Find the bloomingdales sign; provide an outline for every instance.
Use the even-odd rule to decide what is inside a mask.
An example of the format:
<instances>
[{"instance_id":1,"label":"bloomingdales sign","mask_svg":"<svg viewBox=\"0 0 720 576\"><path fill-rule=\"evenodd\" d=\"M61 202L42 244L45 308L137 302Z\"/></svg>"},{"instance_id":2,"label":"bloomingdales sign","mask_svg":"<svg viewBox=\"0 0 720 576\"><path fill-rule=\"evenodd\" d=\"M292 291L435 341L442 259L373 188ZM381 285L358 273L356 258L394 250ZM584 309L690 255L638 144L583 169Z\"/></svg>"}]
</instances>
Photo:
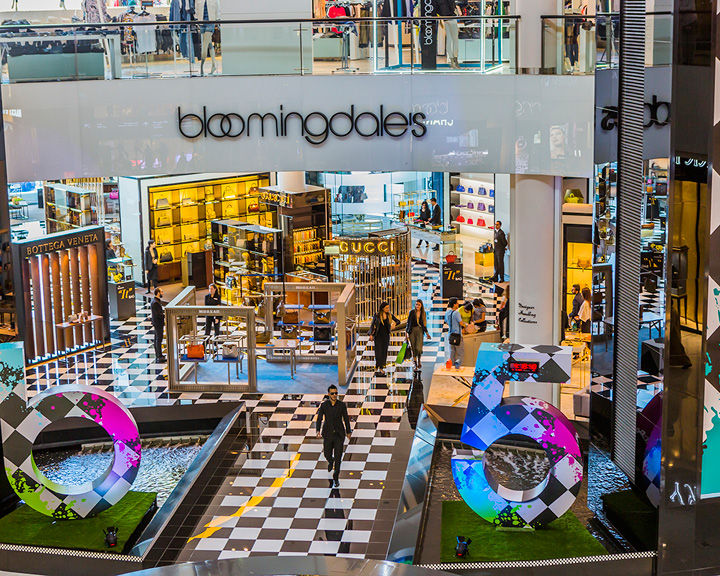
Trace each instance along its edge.
<instances>
[{"instance_id":1,"label":"bloomingdales sign","mask_svg":"<svg viewBox=\"0 0 720 576\"><path fill-rule=\"evenodd\" d=\"M282 138L300 135L309 143L317 146L327 141L330 137L343 138L355 133L365 138L385 137L400 138L411 135L416 138L423 138L427 134L426 115L421 112L411 112L405 113L397 111L387 112L382 104L376 111L357 111L355 105L351 105L348 111L339 111L329 116L317 110L305 115L295 111L287 112L281 104L277 112L254 113L244 116L238 113L210 113L204 105L201 113L183 113L180 106L177 107L177 116L178 128L182 136L189 139L204 138L262 138L269 137Z\"/></svg>"}]
</instances>

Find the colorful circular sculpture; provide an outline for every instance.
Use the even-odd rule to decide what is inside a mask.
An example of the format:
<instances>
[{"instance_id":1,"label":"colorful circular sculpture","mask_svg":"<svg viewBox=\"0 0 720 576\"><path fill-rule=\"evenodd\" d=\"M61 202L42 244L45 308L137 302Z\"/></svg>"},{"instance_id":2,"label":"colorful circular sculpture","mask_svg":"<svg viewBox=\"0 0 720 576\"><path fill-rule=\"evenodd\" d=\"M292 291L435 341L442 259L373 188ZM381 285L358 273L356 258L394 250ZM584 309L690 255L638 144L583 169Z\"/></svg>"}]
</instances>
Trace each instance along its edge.
<instances>
[{"instance_id":1,"label":"colorful circular sculpture","mask_svg":"<svg viewBox=\"0 0 720 576\"><path fill-rule=\"evenodd\" d=\"M4 463L7 476L14 490L26 504L41 513L59 519L78 519L95 515L117 503L128 491L137 475L141 459L141 450L138 428L130 412L112 394L91 386L73 385L57 386L45 391L27 402L25 391L24 360L22 351L0 344L0 417L2 428ZM55 483L44 476L35 463L32 452L33 443L41 432L50 424L73 416L91 420L106 430L113 442L114 450L112 463L103 474L80 485L68 486Z\"/></svg>"},{"instance_id":2,"label":"colorful circular sculpture","mask_svg":"<svg viewBox=\"0 0 720 576\"><path fill-rule=\"evenodd\" d=\"M502 398L505 381L538 382L559 382L569 378L569 369L560 371L557 359L553 360L553 347L545 347L534 356L524 347L517 345L494 345L496 349L479 353L470 397L463 427L462 440L472 450L456 451L451 462L454 480L463 499L476 513L489 522L502 527L540 527L558 518L570 509L580 489L583 477L583 463L577 434L571 423L560 410L545 401L531 397ZM512 490L496 483L486 471L483 461L484 452L495 442L511 434L531 438L543 448L552 466L542 482L528 490ZM535 368L531 371L516 370L517 365Z\"/></svg>"}]
</instances>

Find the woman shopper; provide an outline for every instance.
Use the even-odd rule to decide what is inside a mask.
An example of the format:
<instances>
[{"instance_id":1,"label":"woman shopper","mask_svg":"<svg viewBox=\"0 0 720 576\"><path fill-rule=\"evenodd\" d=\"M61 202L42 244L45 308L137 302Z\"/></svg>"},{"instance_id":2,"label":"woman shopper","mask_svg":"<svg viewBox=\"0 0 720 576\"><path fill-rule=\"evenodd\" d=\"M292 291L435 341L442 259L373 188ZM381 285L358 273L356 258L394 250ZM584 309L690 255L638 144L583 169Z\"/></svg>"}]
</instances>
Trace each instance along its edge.
<instances>
[{"instance_id":1,"label":"woman shopper","mask_svg":"<svg viewBox=\"0 0 720 576\"><path fill-rule=\"evenodd\" d=\"M212 307L222 306L222 304L219 291L215 283L209 284L209 291L207 295L205 295L204 302L205 306ZM214 329L215 336L219 336L220 330L221 317L217 316L206 316L205 321L205 335L209 336L212 330Z\"/></svg>"},{"instance_id":2,"label":"woman shopper","mask_svg":"<svg viewBox=\"0 0 720 576\"><path fill-rule=\"evenodd\" d=\"M421 370L421 358L423 351L423 337L430 337L427 327L427 319L426 314L422 300L418 299L414 307L409 313L407 320L406 332L416 369Z\"/></svg>"},{"instance_id":3,"label":"woman shopper","mask_svg":"<svg viewBox=\"0 0 720 576\"><path fill-rule=\"evenodd\" d=\"M399 320L390 312L390 305L386 302L382 302L377 313L373 318L370 329L370 341L374 343L374 348L376 368L376 375L386 376L384 369L387 362L387 356L390 340L390 332L399 324Z\"/></svg>"},{"instance_id":4,"label":"woman shopper","mask_svg":"<svg viewBox=\"0 0 720 576\"><path fill-rule=\"evenodd\" d=\"M582 292L583 302L575 319L580 326L581 332L587 334L591 332L592 304L591 300L592 298L592 293L588 287L583 287Z\"/></svg>"},{"instance_id":5,"label":"woman shopper","mask_svg":"<svg viewBox=\"0 0 720 576\"><path fill-rule=\"evenodd\" d=\"M481 298L477 298L472 301L473 309L471 320L477 327L479 332L485 332L487 329L487 324L486 315L487 311L484 302Z\"/></svg>"},{"instance_id":6,"label":"woman shopper","mask_svg":"<svg viewBox=\"0 0 720 576\"><path fill-rule=\"evenodd\" d=\"M425 228L431 219L432 218L432 214L428 204L427 200L423 200L421 206L419 215L419 219L421 227ZM420 248L423 240L419 240L416 248ZM426 246L430 246L426 239Z\"/></svg>"}]
</instances>

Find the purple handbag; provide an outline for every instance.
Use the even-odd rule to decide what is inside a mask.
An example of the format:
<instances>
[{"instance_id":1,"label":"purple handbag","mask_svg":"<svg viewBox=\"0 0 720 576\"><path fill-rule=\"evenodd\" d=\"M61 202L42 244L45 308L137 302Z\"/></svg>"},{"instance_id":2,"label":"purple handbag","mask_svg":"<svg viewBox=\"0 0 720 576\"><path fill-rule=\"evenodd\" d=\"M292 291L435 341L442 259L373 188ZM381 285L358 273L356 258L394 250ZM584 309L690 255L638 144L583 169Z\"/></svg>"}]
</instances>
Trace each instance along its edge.
<instances>
[{"instance_id":1,"label":"purple handbag","mask_svg":"<svg viewBox=\"0 0 720 576\"><path fill-rule=\"evenodd\" d=\"M485 188L484 187L480 187L479 190L479 194L482 196L486 196L487 194L487 192Z\"/></svg>"},{"instance_id":2,"label":"purple handbag","mask_svg":"<svg viewBox=\"0 0 720 576\"><path fill-rule=\"evenodd\" d=\"M467 207L469 209L474 209L474 204L472 202L468 202Z\"/></svg>"},{"instance_id":3,"label":"purple handbag","mask_svg":"<svg viewBox=\"0 0 720 576\"><path fill-rule=\"evenodd\" d=\"M486 205L483 203L479 203L478 208L481 211L487 211Z\"/></svg>"}]
</instances>

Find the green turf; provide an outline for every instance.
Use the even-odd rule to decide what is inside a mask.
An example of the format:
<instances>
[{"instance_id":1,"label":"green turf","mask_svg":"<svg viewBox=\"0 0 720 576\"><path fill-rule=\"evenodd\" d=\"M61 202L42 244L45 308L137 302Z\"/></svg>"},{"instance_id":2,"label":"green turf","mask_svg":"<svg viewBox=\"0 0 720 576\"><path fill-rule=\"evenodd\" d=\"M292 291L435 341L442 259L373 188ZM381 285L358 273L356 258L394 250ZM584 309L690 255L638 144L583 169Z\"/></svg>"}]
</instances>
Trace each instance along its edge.
<instances>
[{"instance_id":1,"label":"green turf","mask_svg":"<svg viewBox=\"0 0 720 576\"><path fill-rule=\"evenodd\" d=\"M646 551L657 550L658 540L658 511L647 500L630 489L603 495L602 499L608 519L637 549Z\"/></svg>"},{"instance_id":2,"label":"green turf","mask_svg":"<svg viewBox=\"0 0 720 576\"><path fill-rule=\"evenodd\" d=\"M499 530L473 512L464 501L444 501L442 507L441 562L516 561L604 555L608 552L585 528L572 512L568 512L545 528L532 531L507 531ZM470 552L465 559L457 558L455 554L456 538L459 534L471 539Z\"/></svg>"},{"instance_id":3,"label":"green turf","mask_svg":"<svg viewBox=\"0 0 720 576\"><path fill-rule=\"evenodd\" d=\"M138 492L130 491L114 506L91 518L75 520L55 520L38 512L26 505L22 505L18 508L0 519L0 542L4 543L122 553L125 545L155 501L157 493ZM103 529L110 526L118 526L118 545L112 549L105 546Z\"/></svg>"}]
</instances>

